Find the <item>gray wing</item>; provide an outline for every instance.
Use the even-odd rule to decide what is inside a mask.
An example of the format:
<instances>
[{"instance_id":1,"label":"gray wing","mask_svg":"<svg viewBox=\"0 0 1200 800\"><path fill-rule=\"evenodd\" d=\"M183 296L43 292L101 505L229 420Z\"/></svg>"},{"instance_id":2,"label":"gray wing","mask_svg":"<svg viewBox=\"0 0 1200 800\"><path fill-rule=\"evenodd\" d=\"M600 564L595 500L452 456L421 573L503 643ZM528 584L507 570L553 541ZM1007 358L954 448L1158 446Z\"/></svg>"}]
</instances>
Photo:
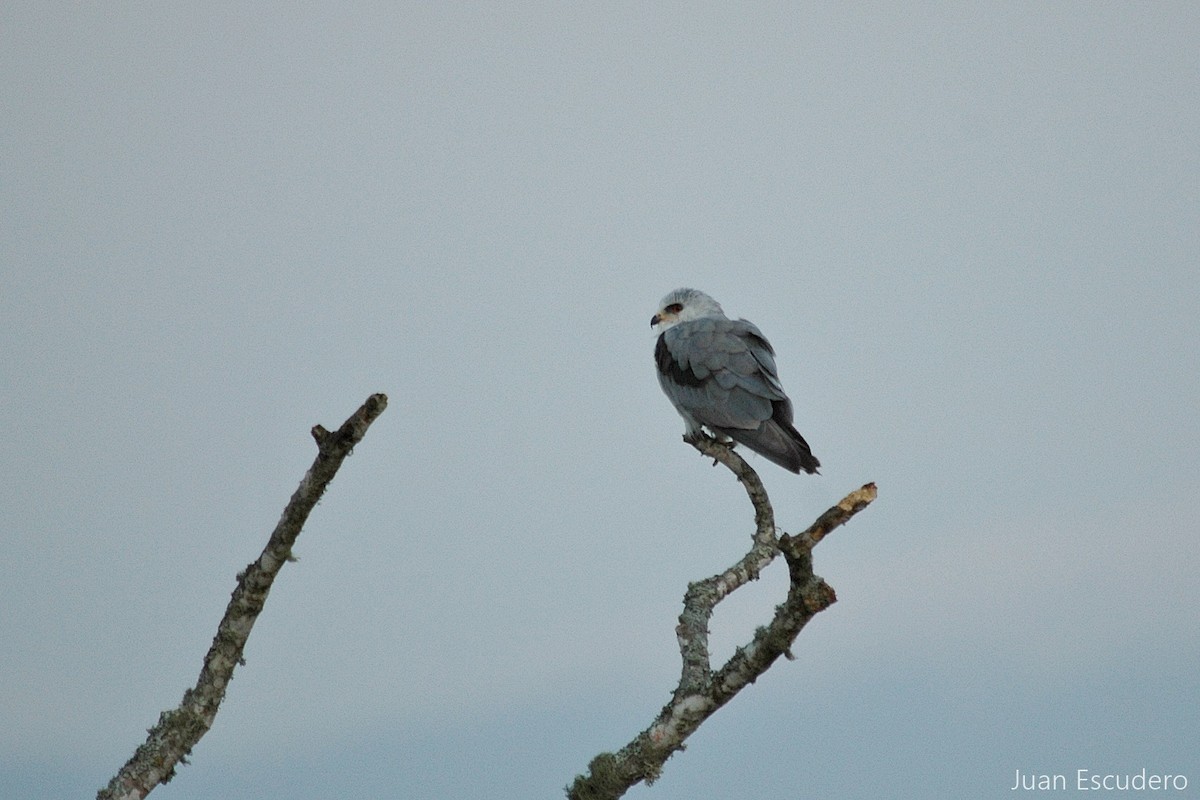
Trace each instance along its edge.
<instances>
[{"instance_id":1,"label":"gray wing","mask_svg":"<svg viewBox=\"0 0 1200 800\"><path fill-rule=\"evenodd\" d=\"M785 403L789 423L791 418L790 404L778 380L773 349L757 327L746 321L711 318L681 324L667 330L660 336L656 349L659 379L664 391L675 406L701 423L715 428L754 429L774 415L773 402Z\"/></svg>"},{"instance_id":2,"label":"gray wing","mask_svg":"<svg viewBox=\"0 0 1200 800\"><path fill-rule=\"evenodd\" d=\"M673 326L660 336L656 346L656 359L659 381L665 393L692 428L693 421L732 438L789 470L815 472L819 464L804 439L794 428L792 406L779 381L772 347L756 326L744 320L707 318Z\"/></svg>"}]
</instances>

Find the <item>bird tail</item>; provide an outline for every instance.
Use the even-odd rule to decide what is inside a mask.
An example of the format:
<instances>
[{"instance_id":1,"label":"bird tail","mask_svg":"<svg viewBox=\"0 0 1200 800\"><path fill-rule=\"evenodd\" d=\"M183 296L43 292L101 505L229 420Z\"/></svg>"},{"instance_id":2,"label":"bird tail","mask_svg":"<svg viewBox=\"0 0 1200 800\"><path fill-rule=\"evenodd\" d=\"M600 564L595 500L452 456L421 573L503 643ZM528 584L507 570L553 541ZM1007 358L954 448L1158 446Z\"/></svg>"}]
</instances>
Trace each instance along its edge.
<instances>
[{"instance_id":1,"label":"bird tail","mask_svg":"<svg viewBox=\"0 0 1200 800\"><path fill-rule=\"evenodd\" d=\"M765 421L756 429L721 429L723 433L780 466L795 473L802 471L810 474L817 473L820 463L801 434L787 421L774 418Z\"/></svg>"}]
</instances>

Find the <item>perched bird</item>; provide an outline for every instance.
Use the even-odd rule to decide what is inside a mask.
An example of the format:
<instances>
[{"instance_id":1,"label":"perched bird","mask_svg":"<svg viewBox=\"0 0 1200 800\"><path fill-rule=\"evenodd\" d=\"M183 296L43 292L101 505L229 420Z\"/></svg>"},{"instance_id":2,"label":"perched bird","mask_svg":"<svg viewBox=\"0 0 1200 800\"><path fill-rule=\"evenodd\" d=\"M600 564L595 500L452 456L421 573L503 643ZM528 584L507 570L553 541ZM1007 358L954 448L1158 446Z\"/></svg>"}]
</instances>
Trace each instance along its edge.
<instances>
[{"instance_id":1,"label":"perched bird","mask_svg":"<svg viewBox=\"0 0 1200 800\"><path fill-rule=\"evenodd\" d=\"M664 297L657 313L651 318L651 326L661 329L654 353L660 385L686 423L686 436L697 435L705 425L719 437L735 440L791 472L815 473L820 464L799 432L793 426L793 407L779 381L772 346L755 325L743 319L729 320L716 300L695 289L680 288Z\"/></svg>"}]
</instances>

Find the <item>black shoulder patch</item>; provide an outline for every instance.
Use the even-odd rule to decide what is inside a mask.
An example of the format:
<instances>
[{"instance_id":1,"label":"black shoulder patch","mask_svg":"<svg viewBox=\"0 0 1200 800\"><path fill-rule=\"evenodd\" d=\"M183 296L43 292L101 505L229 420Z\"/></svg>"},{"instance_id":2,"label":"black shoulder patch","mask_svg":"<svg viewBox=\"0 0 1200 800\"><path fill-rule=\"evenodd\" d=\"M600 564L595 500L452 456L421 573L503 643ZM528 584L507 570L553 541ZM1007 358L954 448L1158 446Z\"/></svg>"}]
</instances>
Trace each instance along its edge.
<instances>
[{"instance_id":1,"label":"black shoulder patch","mask_svg":"<svg viewBox=\"0 0 1200 800\"><path fill-rule=\"evenodd\" d=\"M671 379L674 383L684 386L700 386L705 382L689 369L685 369L675 360L665 342L665 332L659 336L656 344L655 353L656 364L659 372Z\"/></svg>"}]
</instances>

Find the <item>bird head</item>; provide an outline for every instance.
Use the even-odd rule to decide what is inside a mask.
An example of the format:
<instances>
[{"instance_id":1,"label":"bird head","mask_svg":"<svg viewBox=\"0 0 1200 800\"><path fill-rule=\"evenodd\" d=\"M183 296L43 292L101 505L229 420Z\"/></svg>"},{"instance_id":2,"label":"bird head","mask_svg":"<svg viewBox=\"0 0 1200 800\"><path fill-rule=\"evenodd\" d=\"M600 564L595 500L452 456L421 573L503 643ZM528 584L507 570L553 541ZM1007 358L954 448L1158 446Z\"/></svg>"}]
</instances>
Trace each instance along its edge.
<instances>
[{"instance_id":1,"label":"bird head","mask_svg":"<svg viewBox=\"0 0 1200 800\"><path fill-rule=\"evenodd\" d=\"M712 298L699 290L687 288L681 288L673 291L663 298L658 311L651 319L651 327L659 327L663 331L680 323L713 316L725 317L722 307Z\"/></svg>"}]
</instances>

